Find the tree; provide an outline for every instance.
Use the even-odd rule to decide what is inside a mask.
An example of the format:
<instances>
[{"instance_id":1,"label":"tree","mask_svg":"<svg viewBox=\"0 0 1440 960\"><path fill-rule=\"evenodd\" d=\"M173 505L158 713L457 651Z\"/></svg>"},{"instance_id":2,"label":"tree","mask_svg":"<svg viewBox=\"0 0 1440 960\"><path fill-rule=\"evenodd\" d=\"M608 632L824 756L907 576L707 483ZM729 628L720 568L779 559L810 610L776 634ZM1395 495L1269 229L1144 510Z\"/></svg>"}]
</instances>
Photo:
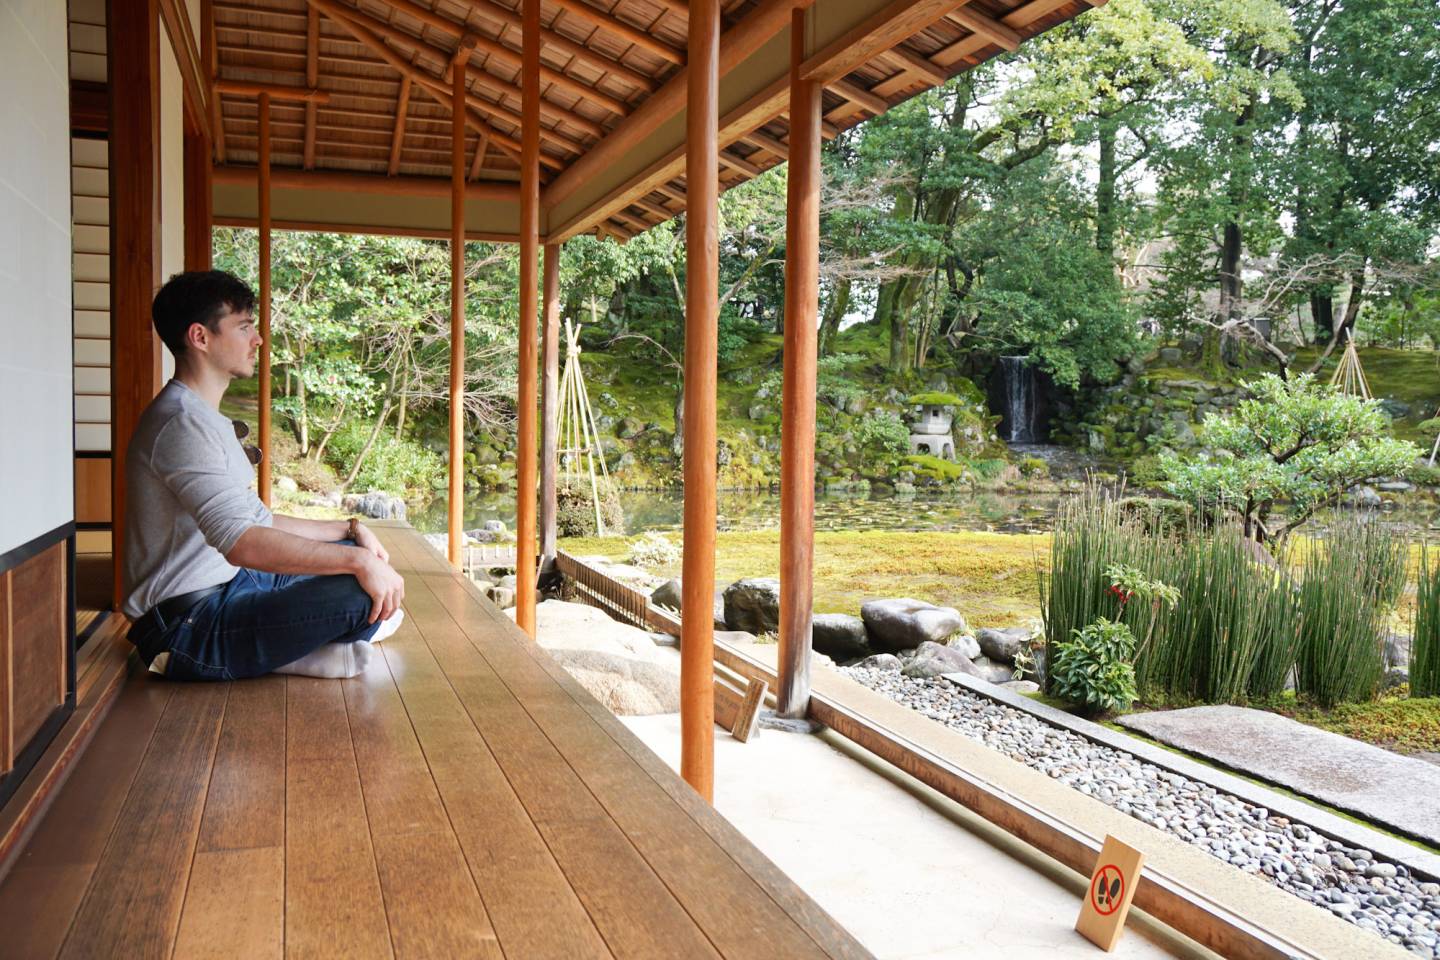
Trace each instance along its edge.
<instances>
[{"instance_id":1,"label":"tree","mask_svg":"<svg viewBox=\"0 0 1440 960\"><path fill-rule=\"evenodd\" d=\"M1289 381L1270 373L1246 385L1253 397L1240 402L1230 414L1208 415L1200 432L1207 449L1197 457L1162 456L1161 465L1167 477L1166 490L1207 509L1224 508L1240 514L1245 537L1263 544L1280 543L1322 507L1335 504L1353 485L1405 475L1422 452L1414 444L1389 437L1389 420L1378 402L1344 394L1305 373ZM1288 514L1271 519L1279 504L1289 504Z\"/></svg>"}]
</instances>

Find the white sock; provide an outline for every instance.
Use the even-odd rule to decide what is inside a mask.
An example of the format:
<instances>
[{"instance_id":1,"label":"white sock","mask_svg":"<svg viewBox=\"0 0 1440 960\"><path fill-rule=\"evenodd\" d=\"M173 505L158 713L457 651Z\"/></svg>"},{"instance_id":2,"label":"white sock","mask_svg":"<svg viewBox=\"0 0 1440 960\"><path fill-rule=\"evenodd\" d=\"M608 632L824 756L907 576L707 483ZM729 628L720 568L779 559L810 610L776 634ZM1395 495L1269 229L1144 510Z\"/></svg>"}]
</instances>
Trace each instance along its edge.
<instances>
[{"instance_id":1,"label":"white sock","mask_svg":"<svg viewBox=\"0 0 1440 960\"><path fill-rule=\"evenodd\" d=\"M369 643L377 643L389 637L397 631L404 619L404 608L397 608L388 619L381 622L378 629L369 639Z\"/></svg>"},{"instance_id":2,"label":"white sock","mask_svg":"<svg viewBox=\"0 0 1440 960\"><path fill-rule=\"evenodd\" d=\"M351 678L364 672L373 654L373 648L370 641L334 642L325 644L299 659L276 669L273 673L337 679Z\"/></svg>"}]
</instances>

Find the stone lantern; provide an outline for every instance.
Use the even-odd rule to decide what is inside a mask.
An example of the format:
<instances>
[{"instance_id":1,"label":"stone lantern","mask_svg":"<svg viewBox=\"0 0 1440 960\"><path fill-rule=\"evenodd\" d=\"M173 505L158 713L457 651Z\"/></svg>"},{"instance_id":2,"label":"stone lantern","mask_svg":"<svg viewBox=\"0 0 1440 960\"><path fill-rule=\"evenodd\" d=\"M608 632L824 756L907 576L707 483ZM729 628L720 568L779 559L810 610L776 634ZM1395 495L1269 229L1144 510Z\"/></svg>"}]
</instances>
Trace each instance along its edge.
<instances>
[{"instance_id":1,"label":"stone lantern","mask_svg":"<svg viewBox=\"0 0 1440 960\"><path fill-rule=\"evenodd\" d=\"M949 460L955 460L954 442L951 433L953 416L950 410L951 404L937 403L918 403L913 408L915 418L911 423L910 450L911 455L926 454Z\"/></svg>"}]
</instances>

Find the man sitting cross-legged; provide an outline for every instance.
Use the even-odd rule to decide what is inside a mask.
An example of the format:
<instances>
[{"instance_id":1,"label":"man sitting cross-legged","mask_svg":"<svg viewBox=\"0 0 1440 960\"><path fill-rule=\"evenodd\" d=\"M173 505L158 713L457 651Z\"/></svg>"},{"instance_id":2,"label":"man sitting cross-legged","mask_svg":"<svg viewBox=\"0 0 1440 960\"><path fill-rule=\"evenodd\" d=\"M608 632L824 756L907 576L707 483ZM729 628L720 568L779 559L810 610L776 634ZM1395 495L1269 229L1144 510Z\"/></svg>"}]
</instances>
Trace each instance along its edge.
<instances>
[{"instance_id":1,"label":"man sitting cross-legged","mask_svg":"<svg viewBox=\"0 0 1440 960\"><path fill-rule=\"evenodd\" d=\"M215 271L176 274L158 293L151 308L156 331L175 357L175 374L145 410L128 445L125 464L124 613L134 621L129 636L152 671L183 680L231 680L278 672L347 677L362 670L372 642L384 638L400 624L404 584L375 535L356 521L317 521L272 514L251 489L253 470L231 423L218 409L232 379L252 376L261 340L254 323L254 292L231 274Z\"/></svg>"}]
</instances>

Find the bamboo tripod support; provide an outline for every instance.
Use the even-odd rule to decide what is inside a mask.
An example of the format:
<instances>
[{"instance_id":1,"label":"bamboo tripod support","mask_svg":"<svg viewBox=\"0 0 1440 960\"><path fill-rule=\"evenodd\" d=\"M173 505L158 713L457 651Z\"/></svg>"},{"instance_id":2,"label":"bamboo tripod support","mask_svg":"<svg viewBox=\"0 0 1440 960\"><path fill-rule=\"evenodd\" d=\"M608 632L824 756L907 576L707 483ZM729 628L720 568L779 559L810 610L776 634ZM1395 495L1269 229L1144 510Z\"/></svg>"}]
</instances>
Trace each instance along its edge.
<instances>
[{"instance_id":1,"label":"bamboo tripod support","mask_svg":"<svg viewBox=\"0 0 1440 960\"><path fill-rule=\"evenodd\" d=\"M1347 332L1345 350L1330 381L1331 385L1339 388L1341 392L1368 400L1372 397L1355 345L1353 336Z\"/></svg>"},{"instance_id":2,"label":"bamboo tripod support","mask_svg":"<svg viewBox=\"0 0 1440 960\"><path fill-rule=\"evenodd\" d=\"M566 358L560 386L560 416L559 435L561 444L557 456L564 480L578 482L588 476L598 536L606 535L602 514L596 465L608 488L609 477L580 365L581 349L578 338L582 326L565 320L566 342ZM596 308L592 299L591 307L592 321Z\"/></svg>"}]
</instances>

